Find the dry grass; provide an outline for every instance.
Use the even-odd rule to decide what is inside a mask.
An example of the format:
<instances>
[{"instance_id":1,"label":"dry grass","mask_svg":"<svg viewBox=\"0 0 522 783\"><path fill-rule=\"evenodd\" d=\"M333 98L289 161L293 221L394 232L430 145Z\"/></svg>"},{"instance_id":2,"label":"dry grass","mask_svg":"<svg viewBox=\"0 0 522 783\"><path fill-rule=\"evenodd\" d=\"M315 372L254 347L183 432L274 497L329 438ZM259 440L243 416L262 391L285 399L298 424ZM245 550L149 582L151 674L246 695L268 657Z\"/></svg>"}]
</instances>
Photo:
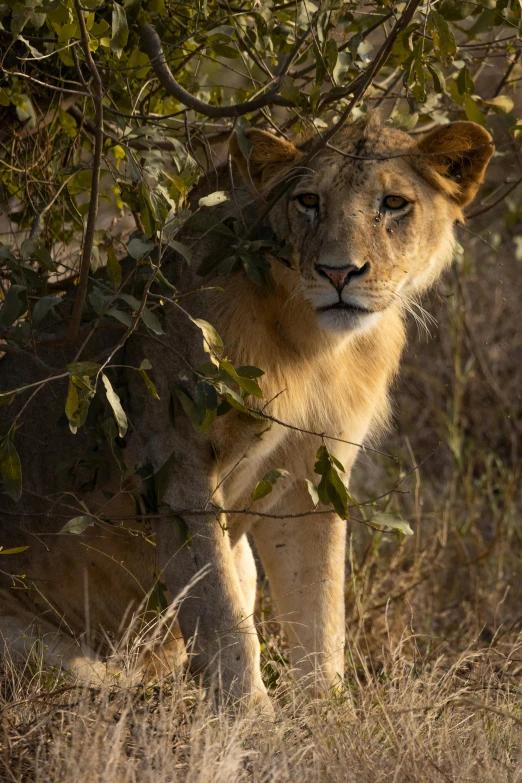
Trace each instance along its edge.
<instances>
[{"instance_id":1,"label":"dry grass","mask_svg":"<svg viewBox=\"0 0 522 783\"><path fill-rule=\"evenodd\" d=\"M241 781L308 782L444 781L511 781L522 778L522 766L519 762L522 717L517 658L521 645L503 643L483 651L467 650L450 661L443 657L410 656L407 649L416 647L413 633L407 630L398 646L390 642L382 651L378 670L369 655L354 645L348 649L353 666L342 690L328 700L305 703L297 688L280 681L275 693L278 714L274 722L250 715L212 714L202 691L182 678L168 681L163 687L116 687L98 690L84 690L65 684L57 676L6 664L2 673L2 780L50 782L68 781L149 782L191 781L233 783Z\"/></svg>"},{"instance_id":2,"label":"dry grass","mask_svg":"<svg viewBox=\"0 0 522 783\"><path fill-rule=\"evenodd\" d=\"M23 669L5 660L0 671L0 777L2 781L142 783L233 783L241 781L256 783L373 783L522 782L522 616L520 582L522 568L519 435L522 430L522 354L519 330L519 268L506 227L496 219L501 254L465 234L466 252L458 267L440 285L426 306L440 322L429 341L413 332L396 396L397 429L385 447L401 455L403 473L424 462L388 500L411 523L416 535L411 539L375 533L353 522L347 561L347 626L349 639L345 683L329 700L307 702L284 670L284 647L266 586L263 582L259 610L266 678L273 688L276 718L273 722L249 714L213 713L199 685L180 675L154 687L121 685L99 690L79 689L58 673L45 671L35 659ZM376 495L397 484L398 472L384 460L380 464L360 463L355 482L359 496ZM510 218L510 231L520 219L516 207Z\"/></svg>"}]
</instances>

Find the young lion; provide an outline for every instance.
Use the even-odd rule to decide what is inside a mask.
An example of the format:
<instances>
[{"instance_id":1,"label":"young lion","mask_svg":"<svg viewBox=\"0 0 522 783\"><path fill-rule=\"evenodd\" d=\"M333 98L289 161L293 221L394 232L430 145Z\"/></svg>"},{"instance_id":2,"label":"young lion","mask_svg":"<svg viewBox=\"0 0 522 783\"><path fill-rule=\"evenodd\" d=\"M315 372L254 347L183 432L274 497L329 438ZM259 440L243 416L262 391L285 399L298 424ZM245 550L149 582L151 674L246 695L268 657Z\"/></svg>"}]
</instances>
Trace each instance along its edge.
<instances>
[{"instance_id":1,"label":"young lion","mask_svg":"<svg viewBox=\"0 0 522 783\"><path fill-rule=\"evenodd\" d=\"M43 633L49 659L67 667L98 666L94 649L102 653L108 639L116 640L160 575L173 599L185 590L178 614L182 637L190 652L190 667L223 693L266 705L268 696L260 673L260 651L253 620L257 570L246 533L252 534L291 645L291 662L296 675L310 675L319 691L343 676L345 535L346 522L320 504L315 515L298 516L314 510L305 479L314 479L314 460L321 439L302 430L334 436L327 445L349 475L361 443L384 426L389 418L388 389L397 370L404 343L404 316L412 297L427 289L451 261L455 224L475 195L493 151L490 134L474 123L455 121L418 139L370 120L341 128L329 146L304 162L308 151L260 130L250 130L251 153L246 160L234 138L230 150L245 183L228 204L219 208L222 218L233 213L250 221L264 206L276 184L291 182L270 212L269 223L274 235L294 248L290 267L273 259L268 281L259 287L241 273L183 302L192 318L204 318L216 327L234 364L261 366L262 401L249 396L249 404L271 418L253 417L237 409L218 417L207 432L194 431L175 394L175 427L168 408L172 389L181 382L190 394L191 370L207 361L200 330L178 307L171 307L161 339L144 331L134 334L117 357L117 365L137 368L145 357L151 361L160 400L150 401L138 372L122 369L119 383L127 386L125 408L131 424L125 445L111 443L121 461L150 463L163 473L162 505L152 519L155 548L141 535L139 519L124 527L117 519L136 513L133 498L107 470L99 471L97 484L80 493L90 511L105 518L78 537L56 536L75 501L68 492L78 493L70 473L56 468L60 461L81 465L90 445L81 429L76 436L57 426L66 392L58 383L48 384L24 413L24 425L16 437L24 471L24 494L16 506L2 496L0 542L4 547L28 545L26 552L4 559L16 577L0 575L0 630L11 649L26 654L35 633ZM249 509L254 484L273 468L285 468L290 474L252 508L263 515L212 512L214 508ZM10 389L34 381L34 369L9 356L2 361L3 388ZM176 285L189 292L201 285L195 261ZM48 366L60 367L72 360L62 347L41 354ZM196 247L203 258L215 242L211 235ZM12 420L14 405L1 408L4 421ZM115 338L101 332L92 357L104 342ZM163 272L168 276L179 270L179 259ZM107 505L107 490L117 493ZM188 533L173 512L183 516Z\"/></svg>"}]
</instances>

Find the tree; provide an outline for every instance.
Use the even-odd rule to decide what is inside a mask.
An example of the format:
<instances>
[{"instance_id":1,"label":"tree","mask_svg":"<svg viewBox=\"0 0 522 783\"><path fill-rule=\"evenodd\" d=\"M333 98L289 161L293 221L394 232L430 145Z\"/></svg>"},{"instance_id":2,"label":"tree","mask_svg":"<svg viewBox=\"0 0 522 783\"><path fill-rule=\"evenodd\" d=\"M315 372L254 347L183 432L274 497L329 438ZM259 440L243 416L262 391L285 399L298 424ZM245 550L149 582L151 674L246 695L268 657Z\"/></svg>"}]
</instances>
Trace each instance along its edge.
<instances>
[{"instance_id":1,"label":"tree","mask_svg":"<svg viewBox=\"0 0 522 783\"><path fill-rule=\"evenodd\" d=\"M20 393L30 401L42 384L69 377L69 391L63 405L73 434L84 425L101 378L114 414L116 435L125 433L126 415L105 371L140 321L153 334L161 334L163 307L180 306L177 288L162 275L162 262L172 251L190 260L191 248L177 238L189 220L235 239L239 250L207 258L202 273L217 267L227 274L246 274L259 284L265 271L267 248L284 262L285 248L251 240L251 226L231 228L212 217L210 208L227 196L217 191L196 205L189 195L233 132L245 157L250 153L247 127L266 127L279 134L313 133L316 149L330 143L339 127L376 106L393 125L415 133L452 119L466 118L485 126L493 120L497 132L518 134L509 88L518 77L520 2L514 0L373 2L329 0L259 3L254 0L200 0L193 2L126 0L123 4L98 0L10 0L0 5L2 57L0 197L9 226L0 250L0 327L1 349L41 368L40 347L53 344L77 345L76 362L50 371L44 380L0 391L0 402L7 405ZM198 323L227 381L221 394L204 394L183 404L196 428L209 428L222 402L248 408L248 394L259 395L256 367L241 371L223 359L219 335L205 322ZM341 515L347 514L348 498L337 473L341 470L324 443L318 453L319 490ZM16 500L22 491L22 470L14 442L20 413L1 436L0 459L5 491ZM101 203L132 216L136 229L122 240L98 224ZM100 325L114 327L114 347L95 362L86 359L90 339ZM281 475L268 475L255 490L261 498ZM128 278L140 279L139 297L125 292ZM146 366L138 368L153 398L156 392ZM64 313L61 305L64 292L73 297L73 307ZM74 248L72 261L65 257L64 248ZM507 183L503 195L519 184Z\"/></svg>"}]
</instances>

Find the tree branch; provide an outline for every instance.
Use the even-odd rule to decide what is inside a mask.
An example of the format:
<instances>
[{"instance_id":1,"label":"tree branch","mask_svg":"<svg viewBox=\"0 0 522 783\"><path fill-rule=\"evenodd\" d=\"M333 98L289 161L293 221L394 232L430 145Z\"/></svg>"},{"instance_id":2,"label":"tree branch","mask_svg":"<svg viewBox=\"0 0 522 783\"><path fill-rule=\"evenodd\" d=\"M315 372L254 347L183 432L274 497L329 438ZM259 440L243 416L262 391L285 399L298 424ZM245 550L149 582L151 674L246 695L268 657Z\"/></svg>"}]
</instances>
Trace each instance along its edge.
<instances>
[{"instance_id":1,"label":"tree branch","mask_svg":"<svg viewBox=\"0 0 522 783\"><path fill-rule=\"evenodd\" d=\"M82 312L87 294L89 273L98 208L98 196L104 137L103 126L103 86L101 78L89 48L89 37L79 0L73 0L80 28L86 62L92 76L93 84L93 93L92 97L95 109L95 123L94 150L92 170L91 195L85 232L79 274L80 278L70 324L68 336L71 341L75 340L79 333Z\"/></svg>"},{"instance_id":2,"label":"tree branch","mask_svg":"<svg viewBox=\"0 0 522 783\"><path fill-rule=\"evenodd\" d=\"M335 135L346 122L350 116L357 103L363 96L377 74L387 61L394 43L399 34L408 26L422 0L409 0L409 1L401 16L383 43L376 55L362 75L357 77L352 84L357 84L352 98L339 120L321 139L309 157L313 158Z\"/></svg>"},{"instance_id":3,"label":"tree branch","mask_svg":"<svg viewBox=\"0 0 522 783\"><path fill-rule=\"evenodd\" d=\"M320 150L324 148L346 122L349 118L355 106L364 94L381 68L385 65L397 36L408 26L422 0L410 0L402 15L365 71L357 76L347 87L347 92L353 92L353 97L337 123L324 135L320 139L311 151L300 163L299 167L306 167ZM278 189L246 233L245 238L252 237L255 231L290 186L291 182L287 182L285 186Z\"/></svg>"},{"instance_id":4,"label":"tree branch","mask_svg":"<svg viewBox=\"0 0 522 783\"><path fill-rule=\"evenodd\" d=\"M246 102L230 106L213 106L193 96L176 81L165 58L160 37L152 25L148 24L140 28L140 36L144 50L150 59L152 67L156 76L167 93L187 107L210 118L239 117L246 113L251 112L272 104L288 107L294 106L291 102L276 93L274 88L268 93Z\"/></svg>"}]
</instances>

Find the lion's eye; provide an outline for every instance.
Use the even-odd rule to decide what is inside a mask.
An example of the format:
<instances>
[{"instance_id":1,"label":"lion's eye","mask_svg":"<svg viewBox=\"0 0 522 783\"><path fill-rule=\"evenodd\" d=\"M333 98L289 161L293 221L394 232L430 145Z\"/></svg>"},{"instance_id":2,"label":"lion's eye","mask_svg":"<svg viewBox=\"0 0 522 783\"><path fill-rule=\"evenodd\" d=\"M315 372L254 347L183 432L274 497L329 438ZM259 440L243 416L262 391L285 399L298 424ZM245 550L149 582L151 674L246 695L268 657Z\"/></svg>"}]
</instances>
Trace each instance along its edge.
<instances>
[{"instance_id":1,"label":"lion's eye","mask_svg":"<svg viewBox=\"0 0 522 783\"><path fill-rule=\"evenodd\" d=\"M404 198L400 196L394 195L390 195L385 198L383 202L383 206L388 209L393 210L397 210L401 209L406 206L409 202Z\"/></svg>"},{"instance_id":2,"label":"lion's eye","mask_svg":"<svg viewBox=\"0 0 522 783\"><path fill-rule=\"evenodd\" d=\"M309 193L305 193L297 196L297 200L301 203L300 204L306 208L316 208L319 204L319 196L315 194Z\"/></svg>"}]
</instances>

